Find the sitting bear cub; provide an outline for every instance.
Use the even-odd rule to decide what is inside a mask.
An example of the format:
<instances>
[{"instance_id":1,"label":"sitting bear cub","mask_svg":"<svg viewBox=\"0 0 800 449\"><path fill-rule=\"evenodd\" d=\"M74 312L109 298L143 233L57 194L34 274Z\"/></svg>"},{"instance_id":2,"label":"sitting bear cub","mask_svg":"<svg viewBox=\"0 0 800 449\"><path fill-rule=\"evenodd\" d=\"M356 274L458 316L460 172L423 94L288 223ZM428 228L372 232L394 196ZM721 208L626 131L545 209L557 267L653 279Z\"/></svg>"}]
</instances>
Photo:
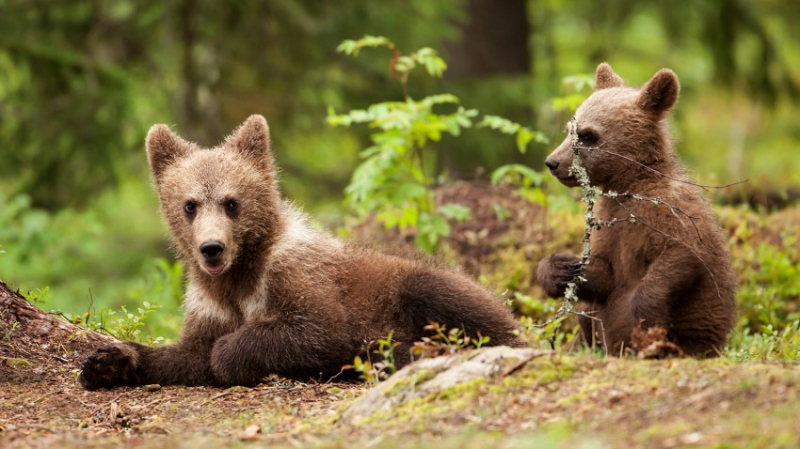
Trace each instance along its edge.
<instances>
[{"instance_id":1,"label":"sitting bear cub","mask_svg":"<svg viewBox=\"0 0 800 449\"><path fill-rule=\"evenodd\" d=\"M219 147L205 150L174 135L166 125L153 125L146 138L147 155L163 213L188 272L188 285L184 302L185 321L180 340L174 345L146 346L131 342L101 347L85 360L79 380L86 389L153 384L212 385L252 385L271 373L301 379L329 379L378 340L391 334L400 345L395 350L397 367L410 362L412 344L427 334L425 327L431 322L462 329L468 336L488 336L492 345L524 346L515 333L519 325L501 301L477 283L461 275L409 260L351 247L315 229L298 209L280 197L276 169L270 148L268 125L262 116L252 116Z\"/></svg>"},{"instance_id":2,"label":"sitting bear cub","mask_svg":"<svg viewBox=\"0 0 800 449\"><path fill-rule=\"evenodd\" d=\"M579 107L569 125L567 138L544 162L553 175L566 186L577 186L578 182L570 169L573 162L573 148L577 147L591 184L608 194L599 198L594 210L596 219L606 221L619 220L615 225L594 230L591 239L591 257L583 275L587 282L578 283L578 296L587 315L579 317L583 333L590 344L597 344L618 355L630 346L634 328L662 327L668 339L688 354L696 356L715 356L720 354L736 319L735 279L724 237L710 207L695 185L689 181L674 152L668 129L667 116L679 95L679 81L671 70L660 70L642 89L628 88L606 63L597 67L595 92ZM579 258L557 254L541 260L536 271L539 283L550 297L563 296L566 286L578 272ZM642 198L663 200L658 205Z\"/></svg>"}]
</instances>

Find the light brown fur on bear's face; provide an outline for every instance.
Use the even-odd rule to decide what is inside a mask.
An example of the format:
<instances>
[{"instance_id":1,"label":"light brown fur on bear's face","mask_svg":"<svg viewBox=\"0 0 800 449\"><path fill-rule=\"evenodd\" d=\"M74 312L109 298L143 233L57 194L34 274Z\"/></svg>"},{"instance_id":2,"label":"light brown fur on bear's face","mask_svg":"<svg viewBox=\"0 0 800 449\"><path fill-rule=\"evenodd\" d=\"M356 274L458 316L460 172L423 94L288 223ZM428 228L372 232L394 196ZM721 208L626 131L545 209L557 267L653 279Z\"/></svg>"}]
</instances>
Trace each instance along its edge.
<instances>
[{"instance_id":1,"label":"light brown fur on bear's face","mask_svg":"<svg viewBox=\"0 0 800 449\"><path fill-rule=\"evenodd\" d=\"M163 125L153 127L147 137L147 150L163 212L172 232L176 246L186 261L211 276L221 275L242 261L238 260L242 247L263 245L265 236L274 235L280 225L274 211L279 200L276 190L276 175L269 147L267 126L262 117L252 117L220 146L212 149L201 149L180 139ZM218 260L209 261L201 252L201 246L209 242L218 242L223 248ZM267 138L257 138L260 134Z\"/></svg>"},{"instance_id":2,"label":"light brown fur on bear's face","mask_svg":"<svg viewBox=\"0 0 800 449\"><path fill-rule=\"evenodd\" d=\"M574 119L567 126L567 136L560 146L548 156L546 163L552 174L567 186L575 187L578 181L568 172L573 160L572 138L577 134L581 151L581 161L586 168L592 184L605 190L628 191L641 177L639 164L664 172L672 171L674 157L668 139L666 116L677 100L679 89L678 77L668 69L660 70L641 90L625 86L621 78L615 74L607 64L600 64L596 74L596 91L577 109ZM576 122L578 129L571 129Z\"/></svg>"}]
</instances>

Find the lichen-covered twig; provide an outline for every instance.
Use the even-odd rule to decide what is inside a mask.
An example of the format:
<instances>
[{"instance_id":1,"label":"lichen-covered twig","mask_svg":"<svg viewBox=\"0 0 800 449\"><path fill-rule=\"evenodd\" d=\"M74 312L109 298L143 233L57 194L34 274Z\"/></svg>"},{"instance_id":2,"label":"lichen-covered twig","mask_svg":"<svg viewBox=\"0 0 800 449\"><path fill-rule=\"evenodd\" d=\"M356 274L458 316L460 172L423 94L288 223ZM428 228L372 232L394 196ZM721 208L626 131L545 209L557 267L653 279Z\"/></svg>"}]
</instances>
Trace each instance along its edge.
<instances>
[{"instance_id":1,"label":"lichen-covered twig","mask_svg":"<svg viewBox=\"0 0 800 449\"><path fill-rule=\"evenodd\" d=\"M598 198L603 193L599 188L592 186L586 169L582 164L580 156L581 147L577 134L578 124L574 116L570 122L571 140L571 145L573 153L573 160L568 173L575 177L580 187L582 199L587 205L587 209L584 215L585 222L580 263L575 277L567 284L562 302L554 317L536 327L545 327L561 319L569 313L581 315L597 320L598 319L584 312L574 312L574 305L579 299L578 294L579 284L587 281L583 274L591 256L591 235L598 225L594 218L594 206Z\"/></svg>"}]
</instances>

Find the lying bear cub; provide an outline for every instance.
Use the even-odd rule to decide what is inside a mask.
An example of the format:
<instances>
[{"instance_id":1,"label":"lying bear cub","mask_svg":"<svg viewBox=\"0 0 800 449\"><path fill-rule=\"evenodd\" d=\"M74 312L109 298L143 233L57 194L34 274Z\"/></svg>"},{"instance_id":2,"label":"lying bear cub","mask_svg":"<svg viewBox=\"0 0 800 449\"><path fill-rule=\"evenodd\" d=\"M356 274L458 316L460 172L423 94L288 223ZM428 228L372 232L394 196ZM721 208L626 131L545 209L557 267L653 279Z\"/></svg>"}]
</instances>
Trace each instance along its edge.
<instances>
[{"instance_id":1,"label":"lying bear cub","mask_svg":"<svg viewBox=\"0 0 800 449\"><path fill-rule=\"evenodd\" d=\"M580 317L582 331L590 344L596 344L616 355L630 347L633 330L660 327L666 331L667 339L689 355L700 356L719 356L736 321L735 280L724 236L709 206L696 185L689 181L674 152L669 134L667 118L679 95L679 81L671 70L660 70L642 89L630 88L604 63L597 68L595 92L579 107L569 125L567 138L544 162L553 175L566 186L577 186L578 182L571 169L575 148L592 184L608 194L598 199L594 210L596 218L606 222L617 220L615 224L595 230L591 238L591 257L583 275L586 281L577 285L585 316ZM556 254L539 261L537 273L539 283L550 297L563 296L566 287L579 271L578 257Z\"/></svg>"},{"instance_id":2,"label":"lying bear cub","mask_svg":"<svg viewBox=\"0 0 800 449\"><path fill-rule=\"evenodd\" d=\"M411 362L411 345L425 335L429 321L463 330L467 336L488 336L492 345L524 346L515 333L519 325L501 301L477 283L461 275L425 264L346 245L311 226L305 215L281 197L265 118L256 115L252 116L217 148L203 149L174 135L166 125L153 125L146 138L147 155L163 213L188 272L188 285L184 301L185 321L180 340L174 345L146 346L129 342L101 347L85 359L79 381L87 389L153 384L208 385L223 386L256 384L265 376L274 374L301 379L328 379L389 333L400 346L395 349L397 367Z\"/></svg>"}]
</instances>

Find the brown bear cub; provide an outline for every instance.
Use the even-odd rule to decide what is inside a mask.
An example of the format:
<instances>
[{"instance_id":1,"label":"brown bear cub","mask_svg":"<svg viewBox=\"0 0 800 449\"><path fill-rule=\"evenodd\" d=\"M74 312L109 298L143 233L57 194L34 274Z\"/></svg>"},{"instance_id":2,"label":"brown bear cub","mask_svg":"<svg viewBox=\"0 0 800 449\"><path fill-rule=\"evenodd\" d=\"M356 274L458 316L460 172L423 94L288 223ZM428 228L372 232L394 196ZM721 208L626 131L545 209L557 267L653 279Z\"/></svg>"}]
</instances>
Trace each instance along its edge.
<instances>
[{"instance_id":1,"label":"brown bear cub","mask_svg":"<svg viewBox=\"0 0 800 449\"><path fill-rule=\"evenodd\" d=\"M578 186L578 181L570 169L573 162L573 148L577 148L591 184L605 192L594 207L595 218L607 222L617 220L612 226L596 228L591 237L591 257L583 275L586 281L578 284L578 295L588 316L580 316L581 329L588 341L618 355L630 347L632 331L636 328L647 329L658 326L666 330L668 340L692 356L716 356L721 353L736 319L735 280L724 236L708 204L696 186L689 181L674 152L670 139L667 116L680 94L678 78L672 71L663 68L641 89L629 88L607 63L597 67L595 92L577 109L575 116L568 126L566 140L544 161L552 174L567 186ZM579 258L555 253L539 262L537 273L539 283L550 297L563 296L567 285L579 270Z\"/></svg>"},{"instance_id":2,"label":"brown bear cub","mask_svg":"<svg viewBox=\"0 0 800 449\"><path fill-rule=\"evenodd\" d=\"M174 345L145 346L131 342L101 347L85 360L79 381L87 389L150 384L213 385L253 385L269 374L305 379L329 379L378 340L390 335L401 345L394 350L397 366L411 362L410 347L425 334L429 321L464 330L467 336L488 336L492 345L524 346L515 333L519 325L501 301L477 283L461 275L409 260L351 247L317 230L300 211L281 197L265 118L253 115L217 148L203 149L174 135L166 125L153 125L146 138L147 154L162 208L178 249L188 269L188 285L184 302L185 322L180 340Z\"/></svg>"}]
</instances>

